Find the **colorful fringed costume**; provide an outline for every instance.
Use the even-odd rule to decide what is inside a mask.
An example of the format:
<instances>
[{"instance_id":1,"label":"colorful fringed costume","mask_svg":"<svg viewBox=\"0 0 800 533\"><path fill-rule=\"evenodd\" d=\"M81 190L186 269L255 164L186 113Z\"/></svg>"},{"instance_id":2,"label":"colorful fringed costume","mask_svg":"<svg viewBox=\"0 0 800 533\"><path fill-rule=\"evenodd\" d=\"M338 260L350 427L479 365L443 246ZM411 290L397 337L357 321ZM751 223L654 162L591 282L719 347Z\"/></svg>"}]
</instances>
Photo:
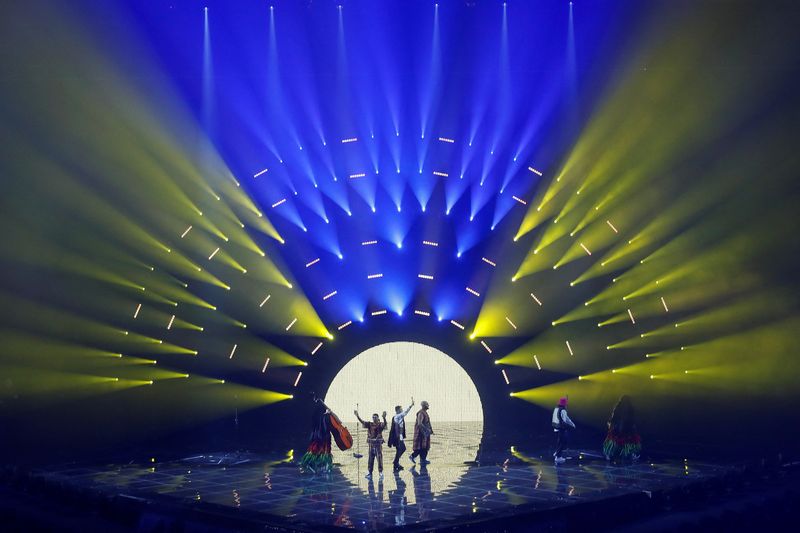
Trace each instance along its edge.
<instances>
[{"instance_id":1,"label":"colorful fringed costume","mask_svg":"<svg viewBox=\"0 0 800 533\"><path fill-rule=\"evenodd\" d=\"M638 459L641 453L641 440L639 434L629 435L624 435L614 434L613 431L609 431L603 445L603 451L605 456L611 460L634 460Z\"/></svg>"},{"instance_id":2,"label":"colorful fringed costume","mask_svg":"<svg viewBox=\"0 0 800 533\"><path fill-rule=\"evenodd\" d=\"M321 402L317 402L312 417L312 429L310 437L310 443L306 452L302 457L300 461L300 465L303 470L317 473L330 472L333 464L331 450L331 434L330 417L327 410Z\"/></svg>"},{"instance_id":3,"label":"colorful fringed costume","mask_svg":"<svg viewBox=\"0 0 800 533\"><path fill-rule=\"evenodd\" d=\"M628 396L622 396L615 407L608 423L608 432L603 445L603 453L608 460L615 461L633 461L638 460L641 454L641 438L637 430L632 402Z\"/></svg>"}]
</instances>

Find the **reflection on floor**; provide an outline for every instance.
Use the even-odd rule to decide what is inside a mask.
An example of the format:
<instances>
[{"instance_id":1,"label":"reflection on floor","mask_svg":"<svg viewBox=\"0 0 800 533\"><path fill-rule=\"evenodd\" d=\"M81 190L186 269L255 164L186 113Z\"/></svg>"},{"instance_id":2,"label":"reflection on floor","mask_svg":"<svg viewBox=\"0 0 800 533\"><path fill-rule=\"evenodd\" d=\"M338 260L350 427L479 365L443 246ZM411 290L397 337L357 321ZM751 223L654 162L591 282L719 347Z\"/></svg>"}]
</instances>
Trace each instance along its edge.
<instances>
[{"instance_id":1,"label":"reflection on floor","mask_svg":"<svg viewBox=\"0 0 800 533\"><path fill-rule=\"evenodd\" d=\"M178 461L138 464L53 468L36 474L49 480L83 489L92 488L108 494L123 493L147 498L168 497L190 505L197 501L264 514L264 520L303 527L338 526L361 529L377 529L434 520L452 524L468 519L511 512L541 510L636 492L655 491L722 474L730 468L681 460L623 466L610 465L596 456L590 457L576 452L574 458L556 467L547 451L536 457L513 448L492 454L482 453L483 464L464 464L462 455L455 455L455 445L474 445L474 435L458 437L459 433L451 433L451 439L438 442L441 451L432 448L431 463L427 468L413 467L404 457L405 470L399 474L390 471L391 455L387 450L385 479L363 480L366 459L340 458L344 463L327 476L302 475L289 454L267 457L250 454L215 454L190 457Z\"/></svg>"},{"instance_id":2,"label":"reflection on floor","mask_svg":"<svg viewBox=\"0 0 800 533\"><path fill-rule=\"evenodd\" d=\"M429 467L430 471L436 470L436 475L430 479L431 490L438 495L451 487L465 474L470 464L474 464L478 456L484 425L480 422L437 422L434 428L428 460L432 463ZM364 477L368 471L368 451L365 444L364 429L355 438L361 442L345 453L335 449L333 453L339 472L353 485L357 487L365 494L370 493L370 484ZM408 458L411 453L414 424L410 422L407 429L407 445L408 449L399 462L407 470L401 471L397 477L392 472L392 464L395 454L395 449L384 446L383 453L386 487L390 476L409 486L413 481L413 474L409 470L413 465ZM414 491L406 494L409 504L417 502ZM374 466L374 485L379 481L377 466ZM355 459L354 454L359 452L364 456L360 459ZM388 431L383 437L388 440ZM376 492L373 486L372 493Z\"/></svg>"}]
</instances>

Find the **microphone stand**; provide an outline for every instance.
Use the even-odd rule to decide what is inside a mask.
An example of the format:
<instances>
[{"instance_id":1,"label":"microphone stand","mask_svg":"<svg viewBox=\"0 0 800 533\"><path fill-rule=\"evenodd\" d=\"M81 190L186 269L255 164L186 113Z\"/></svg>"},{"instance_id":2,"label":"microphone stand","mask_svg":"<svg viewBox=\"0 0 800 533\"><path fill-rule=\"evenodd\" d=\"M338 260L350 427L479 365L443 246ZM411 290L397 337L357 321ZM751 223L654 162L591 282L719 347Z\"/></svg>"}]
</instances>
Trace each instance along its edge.
<instances>
[{"instance_id":1,"label":"microphone stand","mask_svg":"<svg viewBox=\"0 0 800 533\"><path fill-rule=\"evenodd\" d=\"M358 423L357 428L357 452L353 453L353 457L357 459L363 458L363 456L360 452L360 423ZM359 404L357 403L356 411L358 411Z\"/></svg>"}]
</instances>

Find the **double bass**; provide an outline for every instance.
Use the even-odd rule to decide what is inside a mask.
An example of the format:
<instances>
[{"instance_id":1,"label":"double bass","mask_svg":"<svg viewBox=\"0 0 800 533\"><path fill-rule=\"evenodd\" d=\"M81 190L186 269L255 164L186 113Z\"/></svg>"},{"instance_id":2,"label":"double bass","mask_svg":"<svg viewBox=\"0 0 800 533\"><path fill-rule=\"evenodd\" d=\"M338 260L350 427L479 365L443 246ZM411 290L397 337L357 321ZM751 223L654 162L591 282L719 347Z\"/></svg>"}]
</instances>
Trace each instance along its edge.
<instances>
[{"instance_id":1,"label":"double bass","mask_svg":"<svg viewBox=\"0 0 800 533\"><path fill-rule=\"evenodd\" d=\"M337 415L331 411L329 407L320 399L314 395L314 400L321 403L329 412L329 420L331 428L331 432L338 448L343 451L345 451L351 448L353 444L353 438L347 427L343 425L343 424Z\"/></svg>"}]
</instances>

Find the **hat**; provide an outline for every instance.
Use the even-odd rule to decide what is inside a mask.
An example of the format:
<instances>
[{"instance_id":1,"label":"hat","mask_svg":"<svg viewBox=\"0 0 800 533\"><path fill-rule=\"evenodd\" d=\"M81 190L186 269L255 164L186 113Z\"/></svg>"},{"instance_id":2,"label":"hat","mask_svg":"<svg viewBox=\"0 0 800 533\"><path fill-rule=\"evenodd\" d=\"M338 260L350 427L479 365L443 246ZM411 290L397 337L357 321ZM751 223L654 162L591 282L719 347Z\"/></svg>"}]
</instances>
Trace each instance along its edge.
<instances>
[{"instance_id":1,"label":"hat","mask_svg":"<svg viewBox=\"0 0 800 533\"><path fill-rule=\"evenodd\" d=\"M559 399L558 404L559 407L566 407L568 402L568 401L567 397L563 397Z\"/></svg>"}]
</instances>

